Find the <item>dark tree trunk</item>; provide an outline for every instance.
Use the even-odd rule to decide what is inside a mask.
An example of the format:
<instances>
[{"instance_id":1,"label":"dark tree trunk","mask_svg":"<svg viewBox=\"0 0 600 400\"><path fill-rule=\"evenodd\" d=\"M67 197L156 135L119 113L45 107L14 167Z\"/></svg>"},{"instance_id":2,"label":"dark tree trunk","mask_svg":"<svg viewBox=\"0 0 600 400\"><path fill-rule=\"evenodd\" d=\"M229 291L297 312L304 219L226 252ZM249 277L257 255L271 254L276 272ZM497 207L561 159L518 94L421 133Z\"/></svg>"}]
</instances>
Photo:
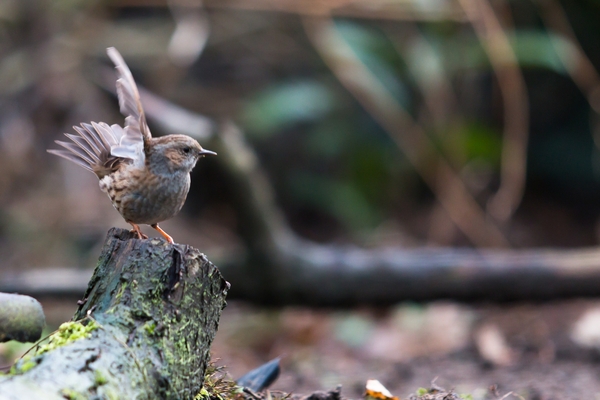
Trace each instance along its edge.
<instances>
[{"instance_id":1,"label":"dark tree trunk","mask_svg":"<svg viewBox=\"0 0 600 400\"><path fill-rule=\"evenodd\" d=\"M97 266L74 320L82 323L66 325L51 339L49 349L40 348L28 355L15 366L12 376L0 378L0 398L14 399L37 398L49 399L80 398L165 399L192 399L202 388L205 369L210 356L210 346L216 332L221 311L225 305L225 297L229 286L214 265L198 250L184 245L170 245L162 239L142 240L134 239L128 231L114 228L109 232Z\"/></svg>"}]
</instances>

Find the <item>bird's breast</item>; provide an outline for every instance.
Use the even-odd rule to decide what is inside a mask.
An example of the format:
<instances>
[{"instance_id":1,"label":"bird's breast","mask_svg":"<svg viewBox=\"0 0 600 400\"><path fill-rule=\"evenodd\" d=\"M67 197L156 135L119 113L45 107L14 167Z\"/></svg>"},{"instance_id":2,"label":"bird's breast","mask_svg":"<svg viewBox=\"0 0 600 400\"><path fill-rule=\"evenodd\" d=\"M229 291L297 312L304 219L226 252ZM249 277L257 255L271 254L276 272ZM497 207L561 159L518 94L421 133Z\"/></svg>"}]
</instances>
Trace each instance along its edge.
<instances>
[{"instance_id":1,"label":"bird's breast","mask_svg":"<svg viewBox=\"0 0 600 400\"><path fill-rule=\"evenodd\" d=\"M126 220L138 224L154 224L171 218L180 211L188 194L190 183L189 173L179 173L164 175L154 174L145 169L123 168L100 180L100 188L108 194L115 208Z\"/></svg>"}]
</instances>

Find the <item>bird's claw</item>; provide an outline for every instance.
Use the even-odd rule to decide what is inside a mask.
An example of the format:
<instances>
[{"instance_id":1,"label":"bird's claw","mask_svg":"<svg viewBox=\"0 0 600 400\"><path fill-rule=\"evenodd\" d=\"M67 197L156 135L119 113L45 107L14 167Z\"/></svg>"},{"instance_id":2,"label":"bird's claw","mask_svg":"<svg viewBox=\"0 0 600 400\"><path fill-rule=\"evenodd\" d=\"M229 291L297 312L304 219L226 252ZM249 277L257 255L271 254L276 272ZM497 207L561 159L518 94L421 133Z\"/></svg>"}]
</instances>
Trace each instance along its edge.
<instances>
[{"instance_id":1,"label":"bird's claw","mask_svg":"<svg viewBox=\"0 0 600 400\"><path fill-rule=\"evenodd\" d=\"M174 244L174 242L171 236L169 235L163 230L157 225L159 224L155 224L151 225L151 227L158 231L167 241L168 243L173 244Z\"/></svg>"},{"instance_id":2,"label":"bird's claw","mask_svg":"<svg viewBox=\"0 0 600 400\"><path fill-rule=\"evenodd\" d=\"M135 233L139 240L140 239L148 239L148 236L134 229L132 229L131 228L130 233Z\"/></svg>"},{"instance_id":3,"label":"bird's claw","mask_svg":"<svg viewBox=\"0 0 600 400\"><path fill-rule=\"evenodd\" d=\"M129 232L137 234L139 240L140 239L148 239L148 236L142 233L138 225L133 223L129 222L132 225L133 229Z\"/></svg>"}]
</instances>

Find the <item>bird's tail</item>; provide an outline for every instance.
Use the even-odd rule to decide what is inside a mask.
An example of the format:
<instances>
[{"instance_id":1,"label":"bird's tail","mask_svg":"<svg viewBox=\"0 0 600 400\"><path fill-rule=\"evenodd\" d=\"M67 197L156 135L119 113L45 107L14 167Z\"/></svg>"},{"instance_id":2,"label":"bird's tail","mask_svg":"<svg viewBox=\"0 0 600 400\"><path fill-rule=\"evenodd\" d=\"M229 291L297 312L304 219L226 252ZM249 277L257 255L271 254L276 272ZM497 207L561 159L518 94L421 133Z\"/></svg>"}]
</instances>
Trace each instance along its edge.
<instances>
[{"instance_id":1,"label":"bird's tail","mask_svg":"<svg viewBox=\"0 0 600 400\"><path fill-rule=\"evenodd\" d=\"M93 122L91 124L83 123L79 126L73 126L78 135L64 133L72 142L58 141L54 141L65 149L53 150L47 150L48 152L69 160L94 173L100 178L104 176L108 170L112 169L114 162L118 160L111 155L111 148L117 145L124 133L122 128L117 125L110 126L105 123L97 123Z\"/></svg>"}]
</instances>

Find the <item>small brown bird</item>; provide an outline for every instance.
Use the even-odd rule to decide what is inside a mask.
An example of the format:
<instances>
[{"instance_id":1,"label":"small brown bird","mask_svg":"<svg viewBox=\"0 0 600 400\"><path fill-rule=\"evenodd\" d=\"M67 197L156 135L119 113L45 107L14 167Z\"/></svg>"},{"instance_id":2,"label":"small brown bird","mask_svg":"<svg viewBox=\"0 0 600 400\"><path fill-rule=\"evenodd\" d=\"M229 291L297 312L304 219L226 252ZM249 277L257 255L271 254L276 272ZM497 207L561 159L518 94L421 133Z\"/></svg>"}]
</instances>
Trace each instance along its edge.
<instances>
[{"instance_id":1,"label":"small brown bird","mask_svg":"<svg viewBox=\"0 0 600 400\"><path fill-rule=\"evenodd\" d=\"M47 150L51 153L71 161L96 174L99 180L100 189L108 195L114 207L132 227L140 239L148 237L140 231L139 224L146 224L157 230L168 242L173 243L173 239L159 227L158 223L171 218L179 212L185 202L190 186L190 173L199 158L208 154L216 155L216 153L202 148L196 140L184 135L168 135L163 137L153 138L147 125L138 90L130 70L118 51L111 47L106 51L118 70L117 91L121 113L126 116L124 128L116 124L110 126L102 122L82 123L81 127L73 126L78 135L65 134L72 142L55 141L67 150Z\"/></svg>"}]
</instances>

